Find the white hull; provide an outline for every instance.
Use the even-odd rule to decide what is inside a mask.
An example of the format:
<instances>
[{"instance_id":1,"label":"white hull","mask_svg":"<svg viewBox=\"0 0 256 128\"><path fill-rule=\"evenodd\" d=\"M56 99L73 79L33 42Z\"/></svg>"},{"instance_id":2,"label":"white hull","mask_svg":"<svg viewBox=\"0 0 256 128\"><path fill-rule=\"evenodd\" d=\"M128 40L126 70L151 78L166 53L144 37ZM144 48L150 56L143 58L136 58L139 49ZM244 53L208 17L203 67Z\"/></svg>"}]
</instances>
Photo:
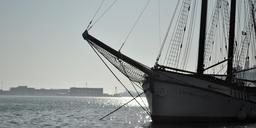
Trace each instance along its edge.
<instances>
[{"instance_id":1,"label":"white hull","mask_svg":"<svg viewBox=\"0 0 256 128\"><path fill-rule=\"evenodd\" d=\"M248 96L241 92L231 92L230 88L225 86L191 76L174 73L166 72L160 72L166 74L155 80L149 80L144 83L143 88L150 90L146 92L146 95L149 105L153 122L170 121L200 121L225 120L243 120L248 118L253 119L256 117L256 102L250 101Z\"/></svg>"}]
</instances>

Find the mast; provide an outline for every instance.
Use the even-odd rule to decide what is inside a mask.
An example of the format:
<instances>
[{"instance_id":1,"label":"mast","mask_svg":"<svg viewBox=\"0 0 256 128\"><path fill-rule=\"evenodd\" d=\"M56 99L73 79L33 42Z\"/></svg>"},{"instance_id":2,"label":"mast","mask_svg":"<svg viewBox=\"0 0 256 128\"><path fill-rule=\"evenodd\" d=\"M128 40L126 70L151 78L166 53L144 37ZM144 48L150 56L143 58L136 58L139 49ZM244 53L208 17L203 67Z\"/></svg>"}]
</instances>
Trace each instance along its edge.
<instances>
[{"instance_id":1,"label":"mast","mask_svg":"<svg viewBox=\"0 0 256 128\"><path fill-rule=\"evenodd\" d=\"M199 45L198 53L198 57L197 72L200 75L202 75L204 70L204 54L206 34L206 30L207 14L207 10L208 0L202 0L201 9L201 14L200 29Z\"/></svg>"},{"instance_id":2,"label":"mast","mask_svg":"<svg viewBox=\"0 0 256 128\"><path fill-rule=\"evenodd\" d=\"M231 0L230 18L229 35L229 39L228 54L228 58L227 73L227 80L228 82L232 82L233 74L233 61L234 45L235 29L235 20L236 16L235 18L236 12L236 0Z\"/></svg>"},{"instance_id":3,"label":"mast","mask_svg":"<svg viewBox=\"0 0 256 128\"><path fill-rule=\"evenodd\" d=\"M252 17L253 21L252 19L253 23L253 26L255 34L256 37L256 26L255 17L254 10L255 10L252 0L248 0L250 1L251 13Z\"/></svg>"}]
</instances>

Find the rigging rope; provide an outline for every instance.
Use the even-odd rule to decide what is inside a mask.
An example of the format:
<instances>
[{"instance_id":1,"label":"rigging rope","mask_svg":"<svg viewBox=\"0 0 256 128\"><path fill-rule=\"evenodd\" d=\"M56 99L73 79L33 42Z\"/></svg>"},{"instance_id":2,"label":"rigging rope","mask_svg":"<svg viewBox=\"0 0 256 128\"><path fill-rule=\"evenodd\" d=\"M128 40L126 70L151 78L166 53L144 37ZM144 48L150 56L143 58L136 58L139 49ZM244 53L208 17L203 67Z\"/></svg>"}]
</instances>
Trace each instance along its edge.
<instances>
[{"instance_id":1,"label":"rigging rope","mask_svg":"<svg viewBox=\"0 0 256 128\"><path fill-rule=\"evenodd\" d=\"M138 96L139 94L139 93L136 87L135 86L136 85L137 87L136 83L135 85L134 84L130 78L128 77L129 80L131 84L135 90ZM126 71L124 65L120 62L125 74L127 75L125 76L129 76ZM144 106L146 106L146 105L142 98L140 97L141 100ZM143 92L143 89L139 87L141 89L142 89ZM147 112L149 113L148 109Z\"/></svg>"},{"instance_id":2,"label":"rigging rope","mask_svg":"<svg viewBox=\"0 0 256 128\"><path fill-rule=\"evenodd\" d=\"M106 10L96 19L94 23L89 23L90 26L86 29L89 31L101 18L102 20L102 18L114 5L117 1L118 0L114 0L107 8L108 9L104 9ZM100 8L101 8L102 5L100 5L99 9ZM103 4L104 0L103 2L101 4ZM93 22L92 20L91 22ZM97 11L96 10L96 12L97 12Z\"/></svg>"},{"instance_id":3,"label":"rigging rope","mask_svg":"<svg viewBox=\"0 0 256 128\"><path fill-rule=\"evenodd\" d=\"M215 38L217 31L216 29L218 25L219 19L219 14L220 10L221 2L220 0L217 0L214 5L214 9L211 15L211 20L210 18L211 24L210 26L209 24L209 26L206 38L205 47L204 63L205 67L209 67L209 66L214 64L215 63L213 59L214 58L213 55L215 55L214 50L213 50L215 45L216 46L218 41L215 41L216 38ZM207 72L209 73L209 69Z\"/></svg>"},{"instance_id":4,"label":"rigging rope","mask_svg":"<svg viewBox=\"0 0 256 128\"><path fill-rule=\"evenodd\" d=\"M145 93L143 92L141 93L135 97L132 97L134 98L125 103L121 106L112 111L99 119L100 120L102 120L108 116L112 114L120 109L134 100L136 100L136 98L141 96L141 95ZM147 91L146 89L145 92Z\"/></svg>"},{"instance_id":5,"label":"rigging rope","mask_svg":"<svg viewBox=\"0 0 256 128\"><path fill-rule=\"evenodd\" d=\"M137 86L135 83L130 80L130 82L135 90L137 94L138 95L139 95L139 91L136 89L135 84ZM147 106L143 99L142 98L141 96L140 99L145 107L146 106ZM145 110L147 110L147 113L150 113L150 109L149 111L146 107ZM143 88L142 91L144 91Z\"/></svg>"},{"instance_id":6,"label":"rigging rope","mask_svg":"<svg viewBox=\"0 0 256 128\"><path fill-rule=\"evenodd\" d=\"M177 68L177 67L179 63L179 57L183 46L183 42L187 26L188 16L190 11L191 1L192 0L183 0L181 9L180 10L175 27L174 26L174 31L172 34L171 39L170 39L168 48L167 53L165 59L167 61L165 65L167 66L171 66L175 68Z\"/></svg>"},{"instance_id":7,"label":"rigging rope","mask_svg":"<svg viewBox=\"0 0 256 128\"><path fill-rule=\"evenodd\" d=\"M214 6L213 10L214 12L211 17L211 24L208 31L207 35L206 42L204 65L208 67L215 64L220 62L226 59L228 54L228 45L229 25L230 9L228 0L217 0L215 5ZM226 72L222 69L227 69L225 65L225 63L223 63L219 65L206 71L208 73L215 74L215 73L219 74L220 70L224 75L225 73ZM235 38L235 45L234 53L237 52L237 39L241 39L236 37ZM240 27L237 27L236 31L239 31ZM237 33L236 36L238 35Z\"/></svg>"},{"instance_id":8,"label":"rigging rope","mask_svg":"<svg viewBox=\"0 0 256 128\"><path fill-rule=\"evenodd\" d=\"M158 37L159 35L158 39L159 37L159 42L160 44L159 44L161 48L161 16L160 13L161 15L160 4L160 0L158 0Z\"/></svg>"},{"instance_id":9,"label":"rigging rope","mask_svg":"<svg viewBox=\"0 0 256 128\"><path fill-rule=\"evenodd\" d=\"M149 115L150 115L150 111L149 113L148 110L143 107L138 101L137 99L136 101L136 99L131 93L129 90L123 83L116 75L107 64L103 59L92 45L92 44L89 43L89 44L93 50L100 59L104 64L107 68L112 74L116 79L125 89L129 94L132 98L133 97L137 104Z\"/></svg>"},{"instance_id":10,"label":"rigging rope","mask_svg":"<svg viewBox=\"0 0 256 128\"><path fill-rule=\"evenodd\" d=\"M102 0L94 15L90 21L86 29L88 30L88 29L92 23L92 22L95 18L102 6L105 0Z\"/></svg>"},{"instance_id":11,"label":"rigging rope","mask_svg":"<svg viewBox=\"0 0 256 128\"><path fill-rule=\"evenodd\" d=\"M236 57L235 64L236 64L235 66L240 68L242 68L237 70L240 70L245 68L249 68L250 67L245 67L247 57L248 59L250 58L249 51L254 52L253 48L252 51L250 49L250 44L254 44L249 42L254 42L254 34L252 28L253 30L253 13L252 15L254 9L252 1L247 2L246 4L245 0L243 5L244 7L244 14L242 18L244 18L243 25L245 30L241 32L243 33L240 35L244 37L242 38L240 38L240 42L238 47L237 45L235 56ZM240 11L242 10L237 10Z\"/></svg>"},{"instance_id":12,"label":"rigging rope","mask_svg":"<svg viewBox=\"0 0 256 128\"><path fill-rule=\"evenodd\" d=\"M183 57L183 61L182 59L183 63L180 65L182 65L181 68L184 69L186 69L184 68L188 66L187 65L189 54L190 53L192 40L191 39L194 33L195 22L194 21L195 17L197 17L196 13L195 12L195 11L197 7L197 0L194 0L194 3L192 7L191 16L190 15L191 19L189 25L188 35L187 40L187 45L185 47L185 52Z\"/></svg>"},{"instance_id":13,"label":"rigging rope","mask_svg":"<svg viewBox=\"0 0 256 128\"><path fill-rule=\"evenodd\" d=\"M147 0L147 1L144 7L137 18L132 27L128 33L126 37L119 50L120 52L122 48L128 39L134 29L142 16L149 4L151 0Z\"/></svg>"},{"instance_id":14,"label":"rigging rope","mask_svg":"<svg viewBox=\"0 0 256 128\"><path fill-rule=\"evenodd\" d=\"M157 65L160 58L165 44L170 31L171 27L172 24L177 10L178 10L178 5L179 7L180 0L178 0L177 5L176 3L175 9L172 15L172 17L167 30L163 41L162 40L162 44L158 55L156 61L156 63Z\"/></svg>"}]
</instances>

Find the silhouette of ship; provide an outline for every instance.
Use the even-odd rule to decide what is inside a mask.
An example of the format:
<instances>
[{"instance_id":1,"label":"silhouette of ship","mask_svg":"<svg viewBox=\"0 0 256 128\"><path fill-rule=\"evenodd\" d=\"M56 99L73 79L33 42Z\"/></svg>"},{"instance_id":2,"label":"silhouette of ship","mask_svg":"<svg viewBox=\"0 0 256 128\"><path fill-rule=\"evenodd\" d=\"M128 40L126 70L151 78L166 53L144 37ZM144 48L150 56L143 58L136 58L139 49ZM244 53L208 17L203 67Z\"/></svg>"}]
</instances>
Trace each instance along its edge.
<instances>
[{"instance_id":1,"label":"silhouette of ship","mask_svg":"<svg viewBox=\"0 0 256 128\"><path fill-rule=\"evenodd\" d=\"M172 28L174 31L168 41L167 37L171 27L169 27L158 57L157 57L155 66L151 68L123 54L119 51L112 48L88 33L88 29L83 33L83 37L95 51L104 57L131 81L141 84L146 96L149 106L151 117L153 122L174 122L178 121L187 122L218 121L229 121L252 120L256 119L256 91L255 87L256 79L255 67L256 61L256 49L255 45L256 33L255 6L256 2L251 0L238 1L234 0L216 0L211 19L209 24L207 24L208 6L208 0L201 0L201 15L199 29L200 33L198 42L199 46L198 50L197 71L194 72L186 70L183 62L187 62L188 59L187 54L181 54L181 52L187 51L189 45L184 38L191 38L192 31L193 21L195 18L192 13L195 9L194 4L199 1L187 0L181 0L177 5L179 12L176 17L176 22ZM239 21L237 15L241 13L242 7L246 7L244 10L244 29L236 30L236 23ZM225 37L225 39L216 38L217 29L222 29L220 35ZM159 60L162 58L162 52L166 52L162 65ZM225 53L224 56L219 56L220 53ZM170 42L168 46L165 42ZM236 5L243 3L243 5ZM248 72L250 77L247 76Z\"/></svg>"}]
</instances>

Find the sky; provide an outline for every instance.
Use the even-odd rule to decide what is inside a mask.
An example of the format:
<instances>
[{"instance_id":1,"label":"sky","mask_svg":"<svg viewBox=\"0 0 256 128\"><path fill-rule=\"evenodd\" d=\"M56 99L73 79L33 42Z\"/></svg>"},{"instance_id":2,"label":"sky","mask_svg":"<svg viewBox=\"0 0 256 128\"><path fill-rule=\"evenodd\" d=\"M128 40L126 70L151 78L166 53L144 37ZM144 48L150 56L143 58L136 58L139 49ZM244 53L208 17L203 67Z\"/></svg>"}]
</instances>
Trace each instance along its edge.
<instances>
[{"instance_id":1,"label":"sky","mask_svg":"<svg viewBox=\"0 0 256 128\"><path fill-rule=\"evenodd\" d=\"M1 89L7 90L11 87L22 86L27 86L37 88L56 88L85 87L104 88L104 92L113 93L116 86L120 92L124 90L121 86L111 74L82 37L83 32L94 15L102 0L7 0L0 0L0 7L0 73ZM162 38L165 32L176 4L177 0L152 0L125 44L122 50L123 53L151 67L153 66L160 47L161 42L158 38ZM90 33L112 47L118 49L124 40L147 0L119 0L93 27L89 32ZM113 0L105 0L105 1L96 18L96 20L110 4ZM191 64L193 68L196 64ZM120 73L118 76L123 77Z\"/></svg>"}]
</instances>

